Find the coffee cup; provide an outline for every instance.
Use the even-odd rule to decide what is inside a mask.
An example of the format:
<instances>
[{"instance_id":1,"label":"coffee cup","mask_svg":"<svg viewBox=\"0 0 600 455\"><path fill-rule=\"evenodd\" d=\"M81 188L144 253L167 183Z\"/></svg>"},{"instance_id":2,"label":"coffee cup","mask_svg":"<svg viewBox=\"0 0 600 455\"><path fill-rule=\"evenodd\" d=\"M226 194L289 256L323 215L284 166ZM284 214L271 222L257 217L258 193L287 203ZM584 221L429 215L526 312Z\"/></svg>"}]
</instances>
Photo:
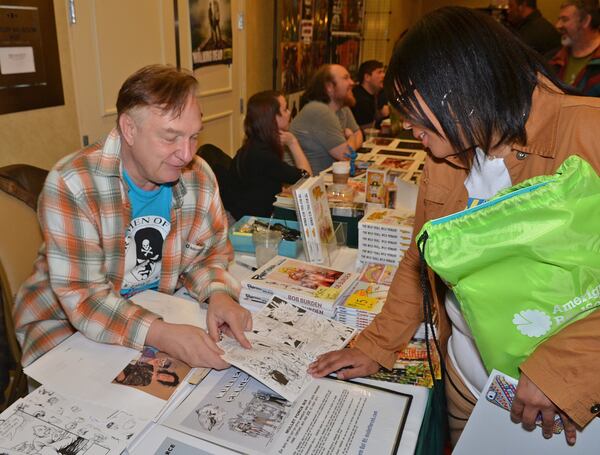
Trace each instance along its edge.
<instances>
[{"instance_id":1,"label":"coffee cup","mask_svg":"<svg viewBox=\"0 0 600 455\"><path fill-rule=\"evenodd\" d=\"M333 179L333 183L338 184L346 184L348 180L349 176L350 168L350 163L347 161L339 161L333 163L332 167Z\"/></svg>"}]
</instances>

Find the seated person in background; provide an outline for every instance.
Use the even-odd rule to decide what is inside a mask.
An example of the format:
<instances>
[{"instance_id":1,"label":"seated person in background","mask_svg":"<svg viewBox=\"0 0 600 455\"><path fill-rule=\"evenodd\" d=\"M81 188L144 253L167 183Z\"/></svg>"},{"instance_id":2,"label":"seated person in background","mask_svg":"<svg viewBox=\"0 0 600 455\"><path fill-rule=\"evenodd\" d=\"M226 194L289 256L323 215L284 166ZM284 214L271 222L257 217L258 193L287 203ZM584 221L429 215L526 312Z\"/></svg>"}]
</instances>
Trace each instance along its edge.
<instances>
[{"instance_id":1,"label":"seated person in background","mask_svg":"<svg viewBox=\"0 0 600 455\"><path fill-rule=\"evenodd\" d=\"M140 350L145 345L151 345L192 366L224 368L229 365L220 358L221 351L216 344L222 332L235 337L246 347L251 347L243 332L252 328L251 314L233 300L239 295L239 283L226 271L233 252L227 237L227 224L215 177L206 163L195 155L198 135L202 127L200 108L196 97L197 81L190 73L164 65L153 65L142 68L128 78L120 89L117 101L117 124L104 141L62 158L50 172L40 196L38 211L44 242L34 266L34 273L19 290L14 311L17 336L23 349L22 363L27 365L77 331L97 342L122 345ZM131 302L128 297L144 289L154 289L170 295L183 286L200 302L208 299L207 332L197 327L164 322L159 316Z\"/></svg>"},{"instance_id":2,"label":"seated person in background","mask_svg":"<svg viewBox=\"0 0 600 455\"><path fill-rule=\"evenodd\" d=\"M489 16L468 8L446 7L431 12L418 21L395 48L386 75L385 88L389 98L404 119L404 125L427 148L428 154L419 190L414 229L415 236L426 221L452 214L465 208L470 198L487 200L501 190L536 176L553 174L568 156L577 154L600 172L600 100L573 95L552 73L541 56ZM521 373L510 417L529 431L534 430L536 416L542 412L544 438L552 437L553 419L557 413L562 417L568 444L575 444L577 427L584 427L598 414L600 399L600 363L600 311L596 310L542 342L520 366ZM385 305L369 326L360 333L354 347L324 354L311 364L309 372L318 377L337 371L340 380L373 374L381 367L392 368L399 350L403 349L423 319L423 301L418 250L414 238L395 274ZM446 367L446 393L452 442L456 442L489 375L452 291L437 276L431 287L437 319L437 331ZM439 68L447 68L441 78Z\"/></svg>"},{"instance_id":3,"label":"seated person in background","mask_svg":"<svg viewBox=\"0 0 600 455\"><path fill-rule=\"evenodd\" d=\"M541 13L537 8L537 4L536 0L509 0L508 5L508 14L507 19L512 29L521 39L526 44L544 56L551 52L550 57L560 48L560 35L553 25L543 17Z\"/></svg>"},{"instance_id":4,"label":"seated person in background","mask_svg":"<svg viewBox=\"0 0 600 455\"><path fill-rule=\"evenodd\" d=\"M331 166L334 161L348 160L351 152L361 147L363 140L363 135L349 107L355 103L354 97L352 93L353 82L346 68L338 64L331 65L327 64L320 67L313 76L301 98L301 109L299 113L292 121L290 131L296 136L310 163L314 175Z\"/></svg>"},{"instance_id":5,"label":"seated person in background","mask_svg":"<svg viewBox=\"0 0 600 455\"><path fill-rule=\"evenodd\" d=\"M275 195L282 191L282 184L293 184L304 176L308 176L312 173L310 165L295 136L289 132L290 112L285 99L281 93L274 91L264 91L254 95L248 100L247 111L244 123L246 137L243 145L234 158L229 169L229 187L226 191L225 205L236 220L245 215L268 217L272 214ZM285 145L293 157L295 167L282 160Z\"/></svg>"},{"instance_id":6,"label":"seated person in background","mask_svg":"<svg viewBox=\"0 0 600 455\"><path fill-rule=\"evenodd\" d=\"M383 63L376 60L369 60L362 63L359 68L358 75L359 84L353 87L353 93L357 103L351 108L356 121L363 130L367 128L379 128L382 120L389 117L390 113L390 109L387 103L387 98L383 90L383 83L385 75Z\"/></svg>"},{"instance_id":7,"label":"seated person in background","mask_svg":"<svg viewBox=\"0 0 600 455\"><path fill-rule=\"evenodd\" d=\"M587 96L600 96L600 6L598 0L568 0L562 3L556 27L562 36L561 41L563 46L549 63L553 66L561 80L574 87L583 94Z\"/></svg>"}]
</instances>

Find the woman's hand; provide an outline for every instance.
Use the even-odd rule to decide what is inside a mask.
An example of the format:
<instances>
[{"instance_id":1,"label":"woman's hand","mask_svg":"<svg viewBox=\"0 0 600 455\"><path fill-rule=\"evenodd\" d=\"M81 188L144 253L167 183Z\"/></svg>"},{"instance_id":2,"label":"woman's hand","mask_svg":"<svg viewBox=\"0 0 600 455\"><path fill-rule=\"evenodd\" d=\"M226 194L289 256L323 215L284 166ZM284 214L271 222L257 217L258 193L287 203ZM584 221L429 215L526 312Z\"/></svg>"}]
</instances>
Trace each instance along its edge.
<instances>
[{"instance_id":1,"label":"woman's hand","mask_svg":"<svg viewBox=\"0 0 600 455\"><path fill-rule=\"evenodd\" d=\"M279 135L280 137L281 143L291 149L293 145L297 143L297 139L296 138L291 132L287 131L279 131Z\"/></svg>"},{"instance_id":2,"label":"woman's hand","mask_svg":"<svg viewBox=\"0 0 600 455\"><path fill-rule=\"evenodd\" d=\"M548 439L552 437L553 433L554 418L555 414L559 414L563 422L566 440L569 445L574 445L576 441L576 427L572 420L559 410L556 405L552 402L536 384L522 372L517 388L515 398L512 405L511 412L511 419L516 423L522 423L523 428L528 431L532 431L536 426L536 418L541 412L542 418L542 430L544 438Z\"/></svg>"},{"instance_id":3,"label":"woman's hand","mask_svg":"<svg viewBox=\"0 0 600 455\"><path fill-rule=\"evenodd\" d=\"M354 348L345 348L337 351L333 351L323 354L310 364L307 372L314 377L323 377L333 372L337 372L337 377L344 380L359 377L368 376L375 373L379 370L380 365L358 349Z\"/></svg>"}]
</instances>

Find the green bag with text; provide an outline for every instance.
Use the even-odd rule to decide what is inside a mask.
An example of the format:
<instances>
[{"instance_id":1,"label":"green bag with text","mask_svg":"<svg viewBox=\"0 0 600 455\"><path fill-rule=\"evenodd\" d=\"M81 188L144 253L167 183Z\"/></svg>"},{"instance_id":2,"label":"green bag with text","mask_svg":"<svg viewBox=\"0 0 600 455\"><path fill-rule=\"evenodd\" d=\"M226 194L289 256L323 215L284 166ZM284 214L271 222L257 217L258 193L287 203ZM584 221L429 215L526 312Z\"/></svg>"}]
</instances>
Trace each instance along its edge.
<instances>
[{"instance_id":1,"label":"green bag with text","mask_svg":"<svg viewBox=\"0 0 600 455\"><path fill-rule=\"evenodd\" d=\"M462 313L471 330L487 371L495 368L514 377L519 377L518 367L541 343L569 324L588 315L600 305L600 178L589 164L577 156L571 156L560 166L555 175L532 178L501 192L483 204L452 215L426 222L417 238L422 258L453 290L461 306Z\"/></svg>"}]
</instances>

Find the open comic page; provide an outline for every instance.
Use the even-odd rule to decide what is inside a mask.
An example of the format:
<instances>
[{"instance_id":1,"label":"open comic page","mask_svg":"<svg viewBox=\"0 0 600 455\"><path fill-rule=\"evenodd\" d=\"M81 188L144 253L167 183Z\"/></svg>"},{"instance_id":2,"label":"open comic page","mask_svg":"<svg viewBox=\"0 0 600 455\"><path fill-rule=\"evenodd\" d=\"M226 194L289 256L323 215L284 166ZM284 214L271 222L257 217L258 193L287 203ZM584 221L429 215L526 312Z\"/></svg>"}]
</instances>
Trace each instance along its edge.
<instances>
[{"instance_id":1,"label":"open comic page","mask_svg":"<svg viewBox=\"0 0 600 455\"><path fill-rule=\"evenodd\" d=\"M344 347L354 335L355 329L336 321L330 320L292 304L281 298L274 296L260 311L253 316L253 330L245 334L254 348L245 350L235 339L227 338L218 344L225 352L223 359L250 374L289 401L296 400L313 378L306 373L309 364L320 354Z\"/></svg>"},{"instance_id":2,"label":"open comic page","mask_svg":"<svg viewBox=\"0 0 600 455\"><path fill-rule=\"evenodd\" d=\"M111 409L63 396L43 386L18 401L0 415L0 453L15 454L34 454L49 455L53 454L90 455L119 455L148 422L121 410Z\"/></svg>"},{"instance_id":3,"label":"open comic page","mask_svg":"<svg viewBox=\"0 0 600 455\"><path fill-rule=\"evenodd\" d=\"M163 424L168 427L246 454L348 454L371 453L381 455L396 453L412 396L332 379L320 379L313 382L296 402L290 403L242 371L231 368L222 372L213 371Z\"/></svg>"}]
</instances>

